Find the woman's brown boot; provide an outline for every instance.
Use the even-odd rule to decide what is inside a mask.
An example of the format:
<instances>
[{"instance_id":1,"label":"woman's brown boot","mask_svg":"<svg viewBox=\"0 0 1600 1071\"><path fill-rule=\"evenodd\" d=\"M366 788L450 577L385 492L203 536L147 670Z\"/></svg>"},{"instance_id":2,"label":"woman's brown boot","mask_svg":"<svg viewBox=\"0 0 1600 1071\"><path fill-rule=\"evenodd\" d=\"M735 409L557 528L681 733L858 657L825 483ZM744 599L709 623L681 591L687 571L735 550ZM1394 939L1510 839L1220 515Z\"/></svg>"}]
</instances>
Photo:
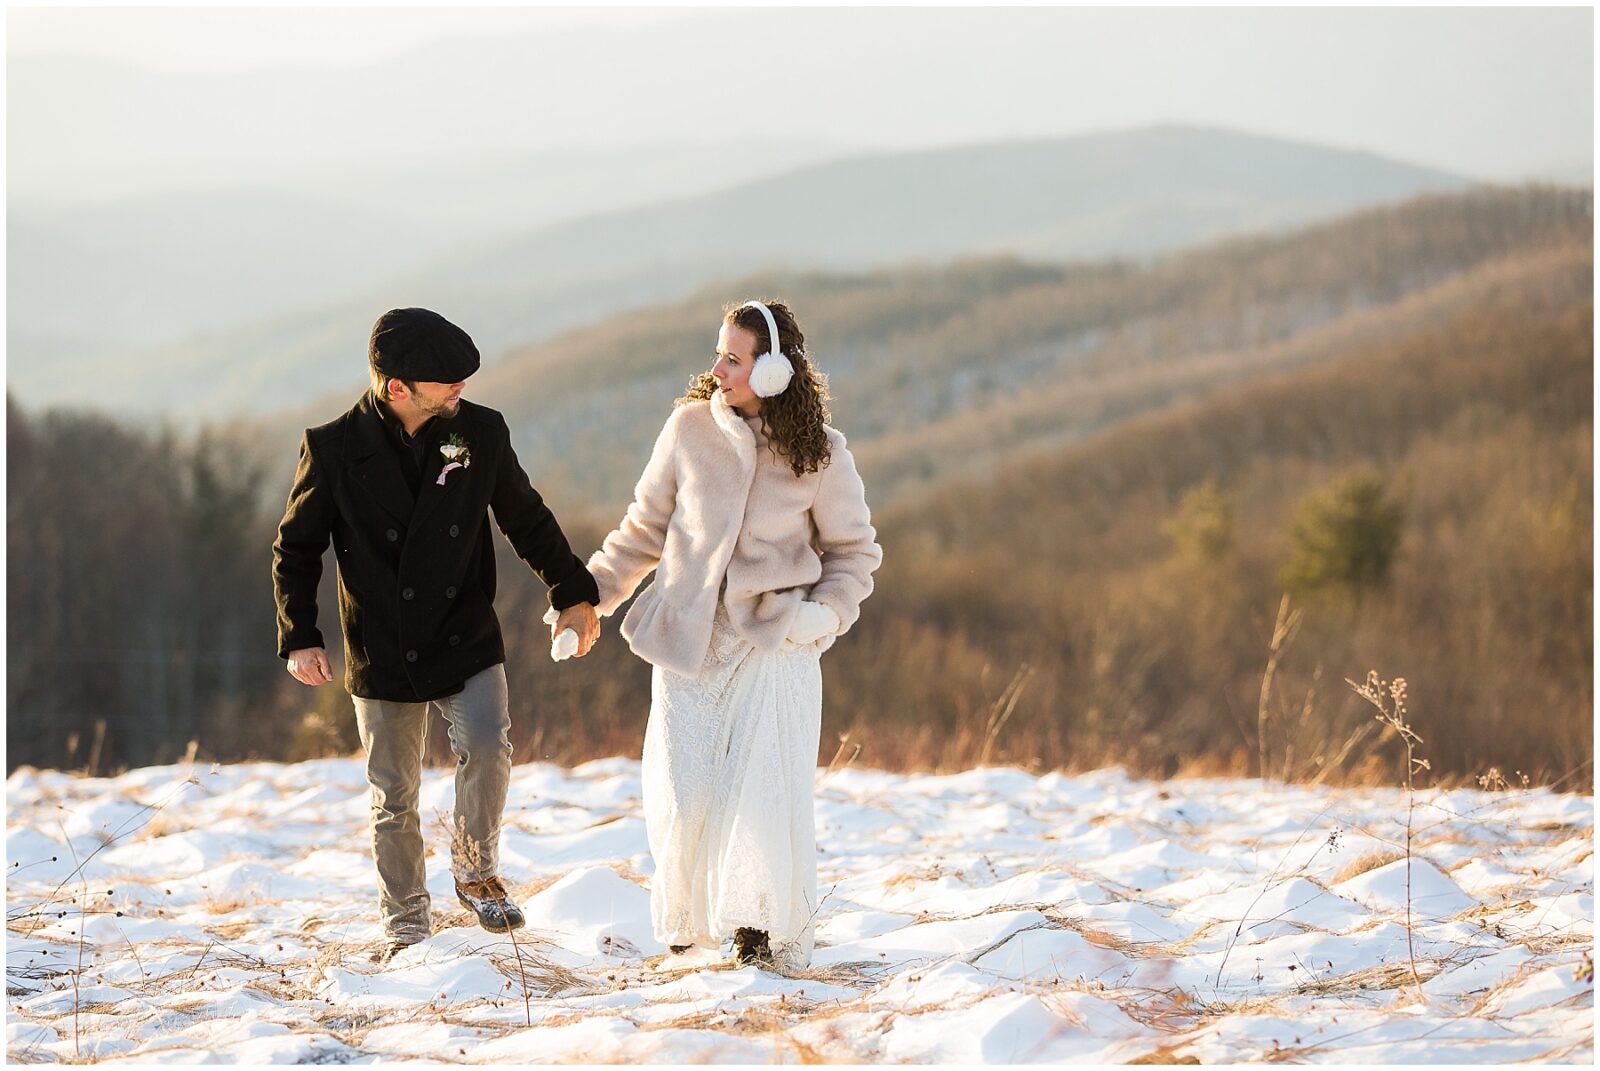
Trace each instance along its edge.
<instances>
[{"instance_id":1,"label":"woman's brown boot","mask_svg":"<svg viewBox=\"0 0 1600 1071\"><path fill-rule=\"evenodd\" d=\"M734 949L736 961L741 964L752 963L769 963L773 960L768 931L742 927L736 930L734 937Z\"/></svg>"}]
</instances>

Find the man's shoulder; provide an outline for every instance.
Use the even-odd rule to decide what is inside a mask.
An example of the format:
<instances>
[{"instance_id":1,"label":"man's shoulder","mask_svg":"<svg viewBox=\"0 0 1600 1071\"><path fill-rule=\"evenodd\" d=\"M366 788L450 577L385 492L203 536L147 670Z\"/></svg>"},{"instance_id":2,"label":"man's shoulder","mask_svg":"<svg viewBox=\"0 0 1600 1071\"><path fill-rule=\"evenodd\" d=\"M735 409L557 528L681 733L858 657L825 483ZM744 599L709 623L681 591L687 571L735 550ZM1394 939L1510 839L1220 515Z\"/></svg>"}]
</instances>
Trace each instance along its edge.
<instances>
[{"instance_id":1,"label":"man's shoulder","mask_svg":"<svg viewBox=\"0 0 1600 1071\"><path fill-rule=\"evenodd\" d=\"M321 424L306 429L306 434L315 439L322 440L339 434L348 424L352 418L352 414L345 413Z\"/></svg>"},{"instance_id":2,"label":"man's shoulder","mask_svg":"<svg viewBox=\"0 0 1600 1071\"><path fill-rule=\"evenodd\" d=\"M340 440L360 410L360 403L326 422L306 429L305 434L307 440L315 447L325 447Z\"/></svg>"},{"instance_id":3,"label":"man's shoulder","mask_svg":"<svg viewBox=\"0 0 1600 1071\"><path fill-rule=\"evenodd\" d=\"M457 416L450 421L450 425L476 426L503 429L508 426L506 419L498 410L465 399L461 399Z\"/></svg>"}]
</instances>

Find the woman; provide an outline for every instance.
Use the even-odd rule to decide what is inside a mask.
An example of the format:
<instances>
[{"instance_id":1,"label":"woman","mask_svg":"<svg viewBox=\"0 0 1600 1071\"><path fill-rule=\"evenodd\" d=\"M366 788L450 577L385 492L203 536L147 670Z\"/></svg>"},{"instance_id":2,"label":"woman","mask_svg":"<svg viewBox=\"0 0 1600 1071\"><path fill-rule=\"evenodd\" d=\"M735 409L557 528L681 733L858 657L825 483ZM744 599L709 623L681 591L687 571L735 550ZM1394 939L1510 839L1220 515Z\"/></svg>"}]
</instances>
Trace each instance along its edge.
<instances>
[{"instance_id":1,"label":"woman","mask_svg":"<svg viewBox=\"0 0 1600 1071\"><path fill-rule=\"evenodd\" d=\"M749 302L725 314L711 371L697 375L666 421L623 520L588 563L600 591L599 614L613 614L653 568L657 576L628 612L620 629L633 651L653 665L652 700L643 754L643 800L655 871L651 912L657 937L678 953L696 946L717 949L731 933L739 962L774 961L795 969L809 964L817 906L813 796L821 713L820 655L856 621L882 557L857 471L843 436L828 425L827 384L805 353L803 335L785 304Z\"/></svg>"}]
</instances>

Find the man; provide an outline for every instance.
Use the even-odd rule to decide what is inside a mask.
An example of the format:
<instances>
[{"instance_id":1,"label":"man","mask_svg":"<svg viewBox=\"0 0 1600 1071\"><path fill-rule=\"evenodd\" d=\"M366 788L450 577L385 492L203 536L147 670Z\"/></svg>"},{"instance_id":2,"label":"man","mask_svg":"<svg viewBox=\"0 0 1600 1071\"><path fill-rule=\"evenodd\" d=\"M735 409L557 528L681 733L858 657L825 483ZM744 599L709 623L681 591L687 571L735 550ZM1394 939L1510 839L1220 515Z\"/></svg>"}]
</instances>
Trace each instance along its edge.
<instances>
[{"instance_id":1,"label":"man","mask_svg":"<svg viewBox=\"0 0 1600 1071\"><path fill-rule=\"evenodd\" d=\"M488 511L517 553L549 587L550 604L559 614L554 633L569 627L579 636L578 656L586 654L599 635L596 585L516 459L502 414L460 399L466 381L479 367L479 352L466 332L430 310L409 308L387 311L375 324L368 347L373 387L342 417L305 432L295 479L273 549L279 652L294 678L312 687L332 680L322 634L317 627L317 593L324 553L331 539L337 560L340 616L345 646L345 686L352 695L371 788L372 832L385 940L374 959L382 962L432 933L418 799L430 708L447 718L457 765L452 861L457 897L493 933L515 929L525 922L497 873L497 849L512 760L503 639L494 610L495 560Z\"/></svg>"}]
</instances>

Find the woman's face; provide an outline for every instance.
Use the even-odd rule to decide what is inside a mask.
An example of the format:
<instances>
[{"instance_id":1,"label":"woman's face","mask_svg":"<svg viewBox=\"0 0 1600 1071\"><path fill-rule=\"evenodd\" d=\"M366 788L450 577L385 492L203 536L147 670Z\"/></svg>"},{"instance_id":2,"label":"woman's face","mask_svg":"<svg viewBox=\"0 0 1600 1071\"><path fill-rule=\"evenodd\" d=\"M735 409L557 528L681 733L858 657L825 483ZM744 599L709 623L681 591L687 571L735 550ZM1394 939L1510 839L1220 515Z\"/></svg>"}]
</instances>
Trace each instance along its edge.
<instances>
[{"instance_id":1,"label":"woman's face","mask_svg":"<svg viewBox=\"0 0 1600 1071\"><path fill-rule=\"evenodd\" d=\"M719 333L716 358L711 371L721 390L725 401L744 416L753 416L760 412L761 399L754 393L749 384L757 342L755 334L738 325L724 322Z\"/></svg>"}]
</instances>

